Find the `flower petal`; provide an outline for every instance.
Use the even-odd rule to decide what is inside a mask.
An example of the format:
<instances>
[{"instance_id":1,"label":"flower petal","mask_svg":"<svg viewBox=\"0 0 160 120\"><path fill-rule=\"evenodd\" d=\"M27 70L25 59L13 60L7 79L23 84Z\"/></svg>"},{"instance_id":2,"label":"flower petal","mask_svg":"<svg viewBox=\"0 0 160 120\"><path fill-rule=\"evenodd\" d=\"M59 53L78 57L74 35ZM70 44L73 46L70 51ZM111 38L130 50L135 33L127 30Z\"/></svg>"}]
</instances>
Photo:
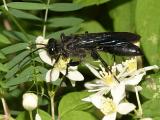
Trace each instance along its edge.
<instances>
[{"instance_id":1,"label":"flower petal","mask_svg":"<svg viewBox=\"0 0 160 120\"><path fill-rule=\"evenodd\" d=\"M69 68L67 69L72 70L77 70L78 66L69 66Z\"/></svg>"},{"instance_id":2,"label":"flower petal","mask_svg":"<svg viewBox=\"0 0 160 120\"><path fill-rule=\"evenodd\" d=\"M95 79L97 80L94 80L90 82L87 82L83 85L88 89L96 89L102 87L106 87L103 81L99 79Z\"/></svg>"},{"instance_id":3,"label":"flower petal","mask_svg":"<svg viewBox=\"0 0 160 120\"><path fill-rule=\"evenodd\" d=\"M69 71L67 76L70 80L77 81L83 81L84 79L83 75L78 71Z\"/></svg>"},{"instance_id":4,"label":"flower petal","mask_svg":"<svg viewBox=\"0 0 160 120\"><path fill-rule=\"evenodd\" d=\"M60 71L56 69L51 69L53 70L49 70L46 74L46 79L45 77L46 81L46 82L50 82L55 81L59 78Z\"/></svg>"},{"instance_id":5,"label":"flower petal","mask_svg":"<svg viewBox=\"0 0 160 120\"><path fill-rule=\"evenodd\" d=\"M38 50L40 58L41 58L41 60L50 65L53 65L55 61L55 59L52 60L51 57L50 57L45 49L43 49L45 46L46 44L47 46L48 41L49 40L42 37L43 36L38 36L36 39L36 45L37 43L36 47L39 48L43 48L42 49Z\"/></svg>"},{"instance_id":6,"label":"flower petal","mask_svg":"<svg viewBox=\"0 0 160 120\"><path fill-rule=\"evenodd\" d=\"M44 39L42 36L38 36L35 41L37 45L35 46L38 48L44 47L44 45L39 45L42 44L47 44L48 43L48 39Z\"/></svg>"},{"instance_id":7,"label":"flower petal","mask_svg":"<svg viewBox=\"0 0 160 120\"><path fill-rule=\"evenodd\" d=\"M41 117L38 113L36 113L35 120L42 120Z\"/></svg>"},{"instance_id":8,"label":"flower petal","mask_svg":"<svg viewBox=\"0 0 160 120\"><path fill-rule=\"evenodd\" d=\"M67 77L71 80L76 81L83 81L84 79L83 75L78 71L76 70L72 71L68 71ZM64 76L66 74L66 70L61 70L61 72Z\"/></svg>"},{"instance_id":9,"label":"flower petal","mask_svg":"<svg viewBox=\"0 0 160 120\"><path fill-rule=\"evenodd\" d=\"M98 71L97 70L93 68L94 67L89 64L85 64L90 70L97 78L103 79L100 75Z\"/></svg>"},{"instance_id":10,"label":"flower petal","mask_svg":"<svg viewBox=\"0 0 160 120\"><path fill-rule=\"evenodd\" d=\"M116 67L118 72L120 73L121 72L124 70L124 66L121 64L117 64L113 66L112 67L112 68Z\"/></svg>"},{"instance_id":11,"label":"flower petal","mask_svg":"<svg viewBox=\"0 0 160 120\"><path fill-rule=\"evenodd\" d=\"M104 116L102 120L116 120L116 112L109 114L105 116Z\"/></svg>"},{"instance_id":12,"label":"flower petal","mask_svg":"<svg viewBox=\"0 0 160 120\"><path fill-rule=\"evenodd\" d=\"M119 84L118 85L113 87L111 90L111 94L113 98L113 100L116 104L120 104L119 103L125 96L125 85L121 83Z\"/></svg>"},{"instance_id":13,"label":"flower petal","mask_svg":"<svg viewBox=\"0 0 160 120\"><path fill-rule=\"evenodd\" d=\"M89 97L82 99L83 101L92 102L93 105L100 109L103 105L104 102L105 104L106 98L98 94L92 94L94 95L90 95Z\"/></svg>"},{"instance_id":14,"label":"flower petal","mask_svg":"<svg viewBox=\"0 0 160 120\"><path fill-rule=\"evenodd\" d=\"M50 56L49 55L46 50L42 49L38 51L39 53L39 57L40 55L41 60L50 65L53 66L54 62L55 64L55 59L52 60Z\"/></svg>"},{"instance_id":15,"label":"flower petal","mask_svg":"<svg viewBox=\"0 0 160 120\"><path fill-rule=\"evenodd\" d=\"M125 79L121 82L124 82L124 84L129 85L135 85L140 84L138 83L142 80L143 76L147 73L143 72L145 73L142 73L138 75L129 77L128 79L127 77L125 81Z\"/></svg>"},{"instance_id":16,"label":"flower petal","mask_svg":"<svg viewBox=\"0 0 160 120\"><path fill-rule=\"evenodd\" d=\"M118 110L119 113L125 115L123 114L127 114L135 109L137 107L133 104L131 103L120 103L118 106L117 110L118 108L117 112Z\"/></svg>"}]
</instances>

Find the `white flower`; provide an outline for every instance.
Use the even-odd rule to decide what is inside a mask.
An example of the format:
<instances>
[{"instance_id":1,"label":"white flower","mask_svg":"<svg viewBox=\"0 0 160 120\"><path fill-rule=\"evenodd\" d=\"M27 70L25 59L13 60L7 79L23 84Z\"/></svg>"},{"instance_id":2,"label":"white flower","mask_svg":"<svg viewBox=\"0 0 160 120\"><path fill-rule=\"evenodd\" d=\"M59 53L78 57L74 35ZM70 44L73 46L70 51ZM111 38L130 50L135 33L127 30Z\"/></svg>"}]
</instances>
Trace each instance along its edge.
<instances>
[{"instance_id":1,"label":"white flower","mask_svg":"<svg viewBox=\"0 0 160 120\"><path fill-rule=\"evenodd\" d=\"M68 69L68 73L66 76L67 69L67 65L70 61L70 59L68 58L63 58L61 55L59 59L55 64L55 59L52 59L46 50L47 49L41 49L39 50L38 50L40 58L46 63L52 66L54 66L54 68L50 70L46 73L46 82L50 82L58 80L58 79L60 75L60 73L61 73L67 77L71 80L76 81L83 81L84 79L83 75L77 70L77 66L69 66ZM36 45L38 49L41 48L45 48L48 42L48 39L44 39L42 36L38 36L40 37L37 37L36 42L37 45Z\"/></svg>"},{"instance_id":2,"label":"white flower","mask_svg":"<svg viewBox=\"0 0 160 120\"><path fill-rule=\"evenodd\" d=\"M113 88L118 85L118 81L115 79L114 75L109 72L107 72L104 70L106 69L101 66L100 65L101 70L99 71L94 68L94 67L89 64L86 64L86 65L90 70L98 79L95 79L97 80L91 82L87 82L85 85L85 87L89 89L88 91L91 92L99 92L99 94L106 94Z\"/></svg>"},{"instance_id":3,"label":"white flower","mask_svg":"<svg viewBox=\"0 0 160 120\"><path fill-rule=\"evenodd\" d=\"M116 119L117 111L120 114L124 115L127 114L135 109L135 105L131 103L126 102L122 102L122 100L125 96L125 90L123 85L120 85L114 89L111 93L113 97L113 99L109 98L105 98L105 97L99 94L94 94L86 98L82 99L84 101L90 102L98 108L105 116L104 115L103 120L114 120Z\"/></svg>"},{"instance_id":4,"label":"white flower","mask_svg":"<svg viewBox=\"0 0 160 120\"><path fill-rule=\"evenodd\" d=\"M42 120L41 117L38 113L36 113L35 120Z\"/></svg>"},{"instance_id":5,"label":"white flower","mask_svg":"<svg viewBox=\"0 0 160 120\"><path fill-rule=\"evenodd\" d=\"M22 102L23 106L26 110L31 111L35 109L36 107L37 109L38 103L38 96L36 94L32 93L25 93L23 96L23 101Z\"/></svg>"},{"instance_id":6,"label":"white flower","mask_svg":"<svg viewBox=\"0 0 160 120\"><path fill-rule=\"evenodd\" d=\"M48 42L48 39L44 39L42 36L38 36L36 39L36 45L37 43L36 47L40 50L38 50L40 58L41 58L41 60L48 64L52 66L55 62L55 59L51 59L51 57L50 56L44 48L45 48ZM40 49L41 48L43 49Z\"/></svg>"},{"instance_id":7,"label":"white flower","mask_svg":"<svg viewBox=\"0 0 160 120\"><path fill-rule=\"evenodd\" d=\"M90 69L90 70L98 79L94 81L86 83L85 86L85 87L89 89L88 91L91 92L98 92L104 94L108 93L114 86L117 86L117 84L122 83L125 85L127 85L127 89L132 90L134 90L134 86L137 86L142 79L143 77L146 73L146 71L155 69L159 69L159 67L155 65L154 66L150 66L138 69L137 68L137 62L135 57L134 59L128 60L127 60L121 64L119 64L112 66L111 71L112 71L112 75L110 72L106 72L105 70L106 69L101 66L100 65L101 70L99 71L97 70L92 66L88 64L85 65ZM140 91L142 89L139 85L138 87ZM118 79L115 79L116 78Z\"/></svg>"},{"instance_id":8,"label":"white flower","mask_svg":"<svg viewBox=\"0 0 160 120\"><path fill-rule=\"evenodd\" d=\"M67 65L70 60L71 59L62 59L62 58L61 56L59 60L56 64L55 62L54 68L48 71L46 75L46 82L56 81L59 77L60 73L63 73L61 74L66 75L67 70L65 69L67 69ZM76 81L83 81L84 79L83 75L77 70L77 66L72 66L68 67L68 73L66 77L67 77L71 80Z\"/></svg>"}]
</instances>

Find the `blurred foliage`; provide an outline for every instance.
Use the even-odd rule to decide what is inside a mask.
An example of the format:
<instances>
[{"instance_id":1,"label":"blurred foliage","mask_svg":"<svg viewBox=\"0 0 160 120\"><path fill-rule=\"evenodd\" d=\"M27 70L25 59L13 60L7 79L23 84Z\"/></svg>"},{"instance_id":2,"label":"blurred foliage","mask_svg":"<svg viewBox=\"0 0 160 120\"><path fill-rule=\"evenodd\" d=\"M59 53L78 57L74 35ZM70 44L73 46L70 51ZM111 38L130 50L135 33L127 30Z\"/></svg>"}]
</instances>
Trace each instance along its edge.
<instances>
[{"instance_id":1,"label":"blurred foliage","mask_svg":"<svg viewBox=\"0 0 160 120\"><path fill-rule=\"evenodd\" d=\"M33 50L26 48L35 43L34 41L37 36L43 34L43 28L45 24L47 27L46 38L54 38L59 40L61 33L68 35L76 33L95 32L116 31L131 32L139 34L141 38L139 42L144 54L142 57L144 65L153 65L155 64L160 65L160 21L160 1L156 0L51 0L49 5L47 5L47 0L6 0L0 1L0 67L0 83L1 93L7 93L3 96L7 101L8 105L11 110L11 114L18 120L28 120L28 113L24 112L21 103L22 94L27 91L37 91L40 95L49 94L45 91L46 87L44 81L46 72L49 67L42 62L38 57L37 52L32 53ZM88 113L84 110L91 108L90 104L86 104L80 103L80 99L87 95L85 92L71 93L63 97L59 105L59 110L63 116L62 120L75 120L75 116L84 120L92 120L99 119L95 117L93 112ZM150 76L149 79L152 79L151 84L145 81L143 84L144 88L142 94L148 101L143 104L145 116L152 116L156 119L160 117L160 112L158 106L160 106L158 101L159 101L160 92L160 83L159 81L160 77L159 73ZM44 119L42 120L48 120L52 118L46 111L50 111L50 108L45 108L49 101L48 99L44 97L40 105L39 113ZM103 58L110 63L113 63L113 57L105 53L101 53L102 57ZM48 8L48 17L47 21L44 21L45 11ZM3 114L2 104L0 107L0 113ZM155 85L156 85L156 89L150 89ZM7 2L5 7L3 1ZM84 70L82 65L80 69ZM70 103L66 103L66 101L70 101ZM151 105L153 109L149 109ZM88 78L89 74L85 76ZM80 97L78 99L74 96ZM119 57L117 57L117 58L119 62Z\"/></svg>"}]
</instances>

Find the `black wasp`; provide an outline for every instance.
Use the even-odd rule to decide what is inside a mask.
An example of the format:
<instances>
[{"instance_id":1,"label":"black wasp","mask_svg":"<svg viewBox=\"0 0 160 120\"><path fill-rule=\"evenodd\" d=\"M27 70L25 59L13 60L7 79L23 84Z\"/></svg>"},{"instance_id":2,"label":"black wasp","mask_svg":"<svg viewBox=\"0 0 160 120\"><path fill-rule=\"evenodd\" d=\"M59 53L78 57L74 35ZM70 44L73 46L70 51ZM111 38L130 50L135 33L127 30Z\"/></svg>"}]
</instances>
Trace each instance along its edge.
<instances>
[{"instance_id":1,"label":"black wasp","mask_svg":"<svg viewBox=\"0 0 160 120\"><path fill-rule=\"evenodd\" d=\"M46 46L47 51L51 58L56 58L56 61L58 61L59 57L62 56L66 58L78 57L79 59L79 61L73 61L71 60L68 64L68 65L73 66L77 65L81 62L88 52L89 52L91 56L95 59L99 59L105 67L108 67L107 63L102 59L97 51L103 51L108 52L114 55L127 56L135 56L142 55L141 49L132 43L140 39L140 36L136 34L128 32L110 32L94 33L90 33L86 32L85 34L81 34L69 35L67 36L63 34L61 34L61 40L59 43L54 39L49 39L48 43Z\"/></svg>"}]
</instances>

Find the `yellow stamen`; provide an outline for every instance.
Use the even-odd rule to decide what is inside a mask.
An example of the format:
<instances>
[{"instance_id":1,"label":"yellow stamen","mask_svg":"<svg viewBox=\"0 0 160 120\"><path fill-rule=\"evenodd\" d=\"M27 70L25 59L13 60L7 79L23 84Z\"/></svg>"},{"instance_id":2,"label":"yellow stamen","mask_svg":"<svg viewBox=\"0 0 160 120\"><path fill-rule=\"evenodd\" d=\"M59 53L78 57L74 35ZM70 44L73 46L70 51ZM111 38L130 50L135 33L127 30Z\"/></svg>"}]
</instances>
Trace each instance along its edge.
<instances>
[{"instance_id":1,"label":"yellow stamen","mask_svg":"<svg viewBox=\"0 0 160 120\"><path fill-rule=\"evenodd\" d=\"M110 73L105 73L103 77L103 79L107 86L108 84L109 86L115 84L116 82L116 81L113 75L109 72Z\"/></svg>"},{"instance_id":2,"label":"yellow stamen","mask_svg":"<svg viewBox=\"0 0 160 120\"><path fill-rule=\"evenodd\" d=\"M69 58L65 59L61 57L57 63L55 64L55 68L62 70L66 69L67 67L68 62L69 64L70 59Z\"/></svg>"},{"instance_id":3,"label":"yellow stamen","mask_svg":"<svg viewBox=\"0 0 160 120\"><path fill-rule=\"evenodd\" d=\"M116 105L114 104L112 99L108 98L107 97L106 101L104 101L100 109L102 113L105 113L103 114L107 115L111 113L116 112Z\"/></svg>"},{"instance_id":4,"label":"yellow stamen","mask_svg":"<svg viewBox=\"0 0 160 120\"><path fill-rule=\"evenodd\" d=\"M130 59L132 60L126 60L125 63L123 63L127 68L127 72L132 72L137 70L137 59L135 58Z\"/></svg>"}]
</instances>

